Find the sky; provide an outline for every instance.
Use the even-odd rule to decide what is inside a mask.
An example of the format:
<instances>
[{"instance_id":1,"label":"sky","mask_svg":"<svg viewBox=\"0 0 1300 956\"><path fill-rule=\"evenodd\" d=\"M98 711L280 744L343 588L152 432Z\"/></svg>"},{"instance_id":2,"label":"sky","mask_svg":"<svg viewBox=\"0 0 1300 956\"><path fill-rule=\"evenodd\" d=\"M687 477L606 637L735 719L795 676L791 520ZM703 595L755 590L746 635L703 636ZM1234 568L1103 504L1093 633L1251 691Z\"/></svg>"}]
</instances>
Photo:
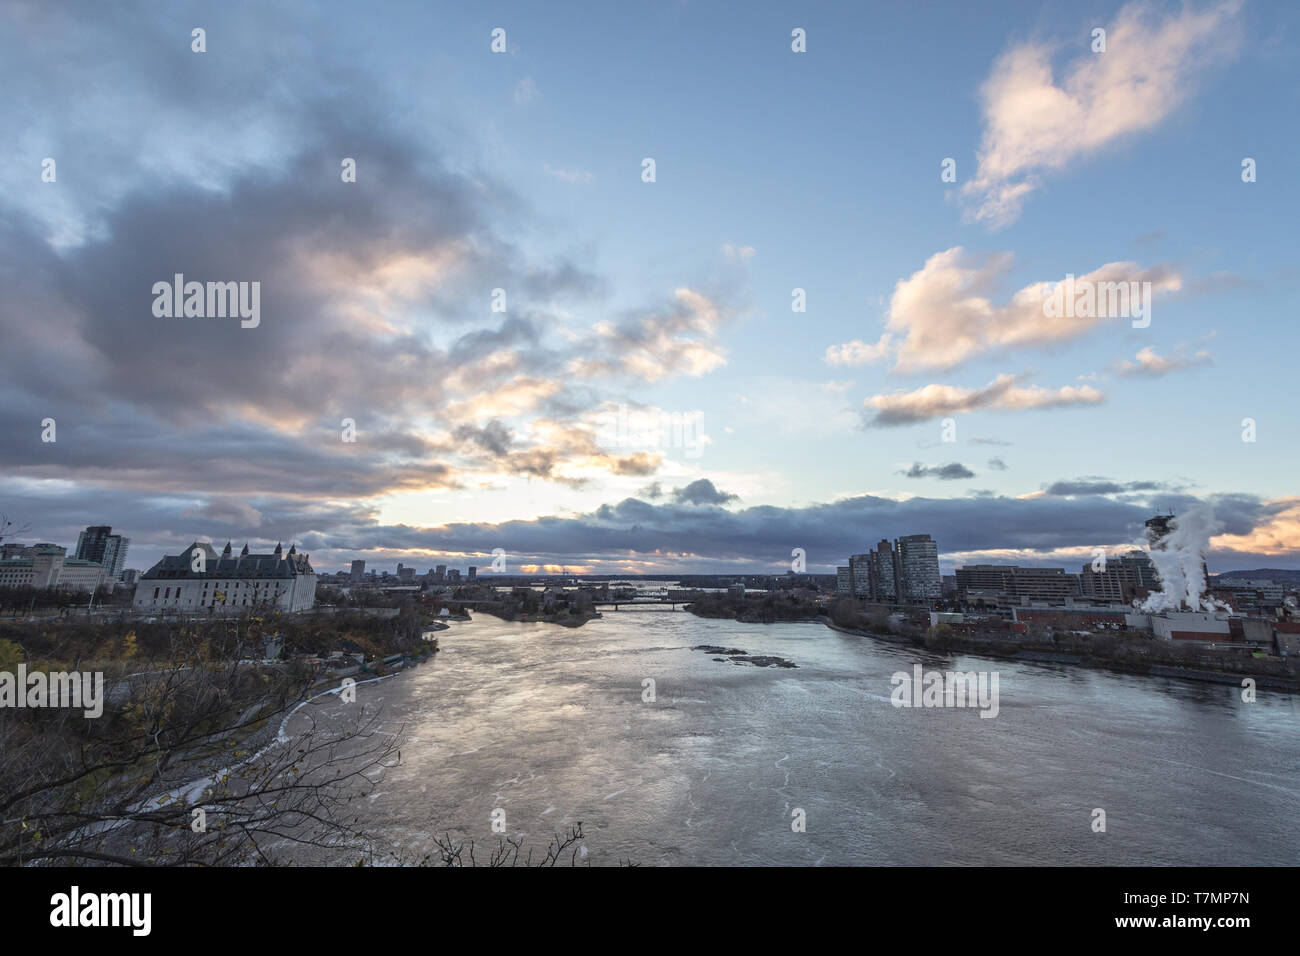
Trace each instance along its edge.
<instances>
[{"instance_id":1,"label":"sky","mask_svg":"<svg viewBox=\"0 0 1300 956\"><path fill-rule=\"evenodd\" d=\"M60 3L0 1L0 507L26 540L73 544L84 525L105 523L132 539L127 565L141 569L199 539L265 549L294 541L318 569L485 564L500 547L510 571L783 573L801 548L809 571L828 572L884 537L927 532L938 541L943 569L979 562L1077 566L1140 541L1145 518L1204 502L1218 522L1209 569L1300 568L1299 429L1294 409L1300 263L1293 230L1300 205L1300 6L1288 2L806 3ZM157 315L155 284L183 281L259 283L259 318ZM1137 282L1142 308L1049 309L1078 283Z\"/></svg>"}]
</instances>

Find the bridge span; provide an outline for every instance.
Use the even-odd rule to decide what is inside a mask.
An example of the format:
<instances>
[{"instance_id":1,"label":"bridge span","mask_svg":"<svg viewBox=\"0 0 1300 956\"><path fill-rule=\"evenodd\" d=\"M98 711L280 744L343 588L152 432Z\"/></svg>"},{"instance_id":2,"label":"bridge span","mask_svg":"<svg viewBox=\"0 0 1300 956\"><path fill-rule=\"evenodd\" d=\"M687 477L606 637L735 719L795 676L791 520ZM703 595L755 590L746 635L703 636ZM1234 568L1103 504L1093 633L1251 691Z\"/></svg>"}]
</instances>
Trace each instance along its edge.
<instances>
[{"instance_id":1,"label":"bridge span","mask_svg":"<svg viewBox=\"0 0 1300 956\"><path fill-rule=\"evenodd\" d=\"M601 601L593 601L593 608L612 608L616 611L623 610L646 610L651 608L668 607L673 611L684 610L689 601L662 599L652 599L648 600Z\"/></svg>"}]
</instances>

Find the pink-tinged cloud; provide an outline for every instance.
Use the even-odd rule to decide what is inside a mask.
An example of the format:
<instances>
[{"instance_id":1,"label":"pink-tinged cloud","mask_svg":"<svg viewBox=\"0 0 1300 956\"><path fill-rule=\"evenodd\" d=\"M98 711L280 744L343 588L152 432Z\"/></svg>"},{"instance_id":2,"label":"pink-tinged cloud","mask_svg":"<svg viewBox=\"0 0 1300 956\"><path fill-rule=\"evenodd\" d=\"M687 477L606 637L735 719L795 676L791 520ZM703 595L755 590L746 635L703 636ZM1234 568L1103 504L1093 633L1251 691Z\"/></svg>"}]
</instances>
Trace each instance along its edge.
<instances>
[{"instance_id":1,"label":"pink-tinged cloud","mask_svg":"<svg viewBox=\"0 0 1300 956\"><path fill-rule=\"evenodd\" d=\"M1267 518L1243 533L1216 535L1211 542L1214 547L1271 556L1292 556L1300 554L1300 497L1288 496L1264 502L1270 513Z\"/></svg>"},{"instance_id":2,"label":"pink-tinged cloud","mask_svg":"<svg viewBox=\"0 0 1300 956\"><path fill-rule=\"evenodd\" d=\"M1207 364L1212 361L1211 353L1205 349L1189 355L1181 345L1171 355L1161 356L1148 346L1140 350L1133 361L1120 360L1110 368L1115 374L1126 377L1141 377L1154 378L1163 376L1172 372Z\"/></svg>"},{"instance_id":3,"label":"pink-tinged cloud","mask_svg":"<svg viewBox=\"0 0 1300 956\"><path fill-rule=\"evenodd\" d=\"M1011 271L1013 255L1002 251L978 261L959 246L932 255L920 270L897 283L891 300L885 332L874 345L856 340L829 348L824 358L831 365L857 365L894 358L894 369L906 372L930 369L948 369L990 351L1042 346L1081 337L1106 323L1130 319L1107 308L1093 308L1088 314L1068 314L1044 308L1058 282L1041 280L1021 288L1003 303L993 300L994 291ZM1168 264L1145 269L1132 262L1111 262L1074 279L1076 291L1088 284L1099 290L1117 288L1116 283L1143 290L1148 282L1151 296L1181 289L1183 280ZM1141 301L1142 308L1149 310L1151 302ZM1103 294L1099 302L1110 303Z\"/></svg>"},{"instance_id":4,"label":"pink-tinged cloud","mask_svg":"<svg viewBox=\"0 0 1300 956\"><path fill-rule=\"evenodd\" d=\"M1004 374L982 388L964 388L950 385L932 384L910 391L900 391L870 397L863 402L864 425L871 427L899 426L977 410L1012 411L1079 405L1093 405L1102 403L1106 396L1090 386L1067 386L1056 389L1017 385L1020 377Z\"/></svg>"},{"instance_id":5,"label":"pink-tinged cloud","mask_svg":"<svg viewBox=\"0 0 1300 956\"><path fill-rule=\"evenodd\" d=\"M1017 219L1026 198L1040 187L1042 172L1059 169L1100 152L1123 139L1155 128L1191 94L1202 72L1233 57L1238 45L1240 0L1229 0L1206 7L1185 6L1177 12L1160 18L1151 4L1135 3L1125 6L1106 30L1105 52L1094 52L1087 34L1075 39L1079 53L1068 63L1058 83L1052 65L1053 46L1032 40L1013 47L998 59L981 90L984 129L975 177L962 187L967 219L1001 227Z\"/></svg>"}]
</instances>

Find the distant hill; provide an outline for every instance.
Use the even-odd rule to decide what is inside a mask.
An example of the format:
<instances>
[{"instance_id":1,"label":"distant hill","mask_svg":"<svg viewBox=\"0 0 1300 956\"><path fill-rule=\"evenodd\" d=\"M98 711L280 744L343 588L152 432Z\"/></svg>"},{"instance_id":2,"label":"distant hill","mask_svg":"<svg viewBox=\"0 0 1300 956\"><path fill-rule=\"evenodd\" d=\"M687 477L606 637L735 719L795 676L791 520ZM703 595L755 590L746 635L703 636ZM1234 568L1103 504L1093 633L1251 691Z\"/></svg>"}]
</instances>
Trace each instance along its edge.
<instances>
[{"instance_id":1,"label":"distant hill","mask_svg":"<svg viewBox=\"0 0 1300 956\"><path fill-rule=\"evenodd\" d=\"M1220 573L1216 576L1220 579L1234 578L1239 579L1269 579L1278 582L1300 583L1300 570L1276 569L1240 570Z\"/></svg>"}]
</instances>

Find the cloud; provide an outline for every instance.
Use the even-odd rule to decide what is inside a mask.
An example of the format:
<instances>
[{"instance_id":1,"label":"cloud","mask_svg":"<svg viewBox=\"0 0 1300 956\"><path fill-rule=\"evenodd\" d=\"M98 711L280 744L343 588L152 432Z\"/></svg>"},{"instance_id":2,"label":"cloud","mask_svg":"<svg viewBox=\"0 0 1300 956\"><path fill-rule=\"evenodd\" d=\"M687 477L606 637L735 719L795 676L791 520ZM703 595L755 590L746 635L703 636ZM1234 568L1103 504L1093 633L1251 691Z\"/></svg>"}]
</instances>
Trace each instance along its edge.
<instances>
[{"instance_id":1,"label":"cloud","mask_svg":"<svg viewBox=\"0 0 1300 956\"><path fill-rule=\"evenodd\" d=\"M502 456L508 454L512 440L511 431L497 419L493 419L484 427L480 429L470 425L461 425L453 432L457 440L470 442L496 456Z\"/></svg>"},{"instance_id":2,"label":"cloud","mask_svg":"<svg viewBox=\"0 0 1300 956\"><path fill-rule=\"evenodd\" d=\"M907 470L898 473L910 478L937 478L941 480L951 480L966 479L975 477L975 473L960 463L954 462L948 464L936 466L925 466L920 463L915 463Z\"/></svg>"},{"instance_id":3,"label":"cloud","mask_svg":"<svg viewBox=\"0 0 1300 956\"><path fill-rule=\"evenodd\" d=\"M863 427L893 427L983 409L1005 411L1099 404L1105 400L1102 394L1089 386L1067 386L1052 390L1037 386L1017 386L1018 377L1004 374L982 388L963 388L955 386L932 384L907 392L901 391L873 396L864 401Z\"/></svg>"},{"instance_id":4,"label":"cloud","mask_svg":"<svg viewBox=\"0 0 1300 956\"><path fill-rule=\"evenodd\" d=\"M1045 304L1058 283L1042 280L1023 287L1001 304L990 297L1009 275L1014 261L1010 252L997 253L976 261L959 246L932 255L921 269L897 283L891 299L885 332L874 346L856 340L827 350L825 358L830 364L860 364L895 357L894 369L906 372L929 369L949 369L985 353L1028 347L1039 347L1079 338L1106 324L1127 316L1105 314L1109 308L1094 308L1089 315L1062 314L1049 316ZM1108 289L1107 283L1149 282L1152 295L1181 289L1182 279L1170 265L1158 265L1145 269L1132 262L1111 262L1074 279L1075 289ZM1152 303L1143 300L1142 307L1149 311Z\"/></svg>"},{"instance_id":5,"label":"cloud","mask_svg":"<svg viewBox=\"0 0 1300 956\"><path fill-rule=\"evenodd\" d=\"M89 497L127 488L142 496L181 496L190 517L258 526L259 501L280 498L360 501L422 491L487 486L520 474L573 487L607 476L653 476L664 459L654 451L616 452L596 446L591 417L645 380L703 373L725 361L717 330L732 310L725 289L708 294L684 287L612 321L585 326L572 313L601 308L610 283L580 258L514 239L538 227L535 214L506 183L452 151L470 146L436 141L428 126L401 124L363 99L334 96L335 84L372 91L384 84L327 41L277 57L259 22L282 37L292 27L270 6L259 17L231 6L215 13L208 33L230 39L203 59L170 39L183 14L163 13L163 24L133 8L97 8L93 21L74 22L54 7L31 11L43 24L25 45L0 32L0 72L36 138L56 144L60 170L94 167L105 173L56 190L60 209L27 201L28 190L0 189L0 327L5 328L0 386L0 471L8 482L67 482ZM259 281L262 316L256 330L222 319L156 319L151 313L152 285L179 272L194 281ZM66 58L74 77L33 86L18 65ZM58 420L58 445L44 445L28 424L48 416ZM90 77L95 77L95 102L77 125L57 119L83 110ZM341 182L339 157L351 153L357 162L357 182ZM508 292L508 313L490 313L493 288ZM245 69L233 72L222 65L236 53L250 54ZM129 70L103 60L103 49L117 49ZM218 122L194 126L194 102ZM357 442L341 440L344 419L355 421ZM192 489L220 488L220 499L199 498ZM577 355L592 364L557 375ZM209 147L215 135L224 143L218 162Z\"/></svg>"},{"instance_id":6,"label":"cloud","mask_svg":"<svg viewBox=\"0 0 1300 956\"><path fill-rule=\"evenodd\" d=\"M1264 517L1247 529L1238 528L1232 533L1221 534L1212 539L1212 546L1238 552L1268 556L1294 556L1300 549L1300 496L1286 496L1263 502Z\"/></svg>"},{"instance_id":7,"label":"cloud","mask_svg":"<svg viewBox=\"0 0 1300 956\"><path fill-rule=\"evenodd\" d=\"M869 344L860 340L854 340L826 348L824 359L827 364L834 366L856 366L874 363L888 357L891 353L892 337L887 335L875 344Z\"/></svg>"},{"instance_id":8,"label":"cloud","mask_svg":"<svg viewBox=\"0 0 1300 956\"><path fill-rule=\"evenodd\" d=\"M655 481L637 491L636 497L652 500L657 500L663 498L665 493L661 482Z\"/></svg>"},{"instance_id":9,"label":"cloud","mask_svg":"<svg viewBox=\"0 0 1300 956\"><path fill-rule=\"evenodd\" d=\"M1113 481L1103 478L1089 477L1071 480L1054 482L1044 489L1043 495L1064 497L1104 495L1137 492L1168 491L1179 491L1182 487L1163 482L1145 480L1122 482Z\"/></svg>"},{"instance_id":10,"label":"cloud","mask_svg":"<svg viewBox=\"0 0 1300 956\"><path fill-rule=\"evenodd\" d=\"M752 246L736 246L729 242L723 244L724 258L732 261L737 260L744 261L753 257L756 253L756 249Z\"/></svg>"},{"instance_id":11,"label":"cloud","mask_svg":"<svg viewBox=\"0 0 1300 956\"><path fill-rule=\"evenodd\" d=\"M675 489L672 494L675 503L687 503L695 505L721 505L739 499L737 495L720 491L707 479L699 479L682 488Z\"/></svg>"},{"instance_id":12,"label":"cloud","mask_svg":"<svg viewBox=\"0 0 1300 956\"><path fill-rule=\"evenodd\" d=\"M987 466L991 469L1001 471L1005 471L1008 467L1001 458L995 457L988 459Z\"/></svg>"},{"instance_id":13,"label":"cloud","mask_svg":"<svg viewBox=\"0 0 1300 956\"><path fill-rule=\"evenodd\" d=\"M198 519L247 529L256 528L261 525L263 516L259 511L246 501L230 497L221 496L212 498L198 506L186 509L180 513L180 517L188 519Z\"/></svg>"},{"instance_id":14,"label":"cloud","mask_svg":"<svg viewBox=\"0 0 1300 956\"><path fill-rule=\"evenodd\" d=\"M1081 52L1066 65L1059 84L1054 75L1051 46L1033 40L1009 48L995 63L980 92L984 127L975 177L962 186L969 219L1000 228L1018 218L1024 199L1041 187L1043 172L1060 170L1077 161L1091 157L1129 137L1156 128L1191 94L1201 73L1210 65L1223 63L1235 53L1241 35L1236 19L1241 0L1230 0L1205 7L1187 6L1165 17L1158 16L1152 4L1133 3L1123 7L1107 29L1105 53Z\"/></svg>"},{"instance_id":15,"label":"cloud","mask_svg":"<svg viewBox=\"0 0 1300 956\"><path fill-rule=\"evenodd\" d=\"M663 498L658 504L631 497L578 514L494 523L455 523L425 526L381 523L374 507L299 500L284 495L253 500L262 518L259 528L224 527L220 537L248 538L255 549L294 539L320 570L344 569L352 558L364 558L373 565L483 564L496 546L506 549L512 569L525 563L588 566L598 573L744 572L783 573L793 542L806 549L810 570L828 572L875 539L927 532L937 539L945 567L962 560L1082 563L1100 543L1117 545L1141 539L1144 521L1158 509L1184 510L1197 500L1189 495L1156 492L1127 498L1102 495L1019 498L984 493L956 498L909 497L905 500L863 495L800 507L758 506L734 509L709 506L722 491L702 489L703 505ZM175 553L195 538L192 524L178 517L181 511L203 504L187 497L149 498L127 491L110 491L90 499L42 483L19 487L6 494L3 510L32 524L27 540L75 541L77 531L111 513L115 528L132 538L130 565L145 568L165 550ZM1300 566L1300 498L1265 501L1249 495L1208 496L1225 527L1210 558L1211 571L1261 566L1260 557L1268 554L1271 566Z\"/></svg>"},{"instance_id":16,"label":"cloud","mask_svg":"<svg viewBox=\"0 0 1300 956\"><path fill-rule=\"evenodd\" d=\"M560 180L574 184L589 184L595 180L594 174L584 170L569 170L553 167L548 164L544 164L543 168L546 173Z\"/></svg>"},{"instance_id":17,"label":"cloud","mask_svg":"<svg viewBox=\"0 0 1300 956\"><path fill-rule=\"evenodd\" d=\"M650 382L673 376L698 377L726 364L726 353L715 341L727 313L721 305L699 291L679 287L671 301L656 309L625 315L619 322L602 322L574 348L583 357L572 360L567 367L570 374L594 377L620 374Z\"/></svg>"},{"instance_id":18,"label":"cloud","mask_svg":"<svg viewBox=\"0 0 1300 956\"><path fill-rule=\"evenodd\" d=\"M1111 371L1118 375L1126 377L1136 377L1157 378L1175 371L1208 364L1213 360L1211 354L1206 350L1201 350L1192 355L1187 355L1183 346L1179 346L1173 355L1163 357L1157 354L1154 349L1148 346L1138 351L1135 361L1121 360L1111 365Z\"/></svg>"}]
</instances>

